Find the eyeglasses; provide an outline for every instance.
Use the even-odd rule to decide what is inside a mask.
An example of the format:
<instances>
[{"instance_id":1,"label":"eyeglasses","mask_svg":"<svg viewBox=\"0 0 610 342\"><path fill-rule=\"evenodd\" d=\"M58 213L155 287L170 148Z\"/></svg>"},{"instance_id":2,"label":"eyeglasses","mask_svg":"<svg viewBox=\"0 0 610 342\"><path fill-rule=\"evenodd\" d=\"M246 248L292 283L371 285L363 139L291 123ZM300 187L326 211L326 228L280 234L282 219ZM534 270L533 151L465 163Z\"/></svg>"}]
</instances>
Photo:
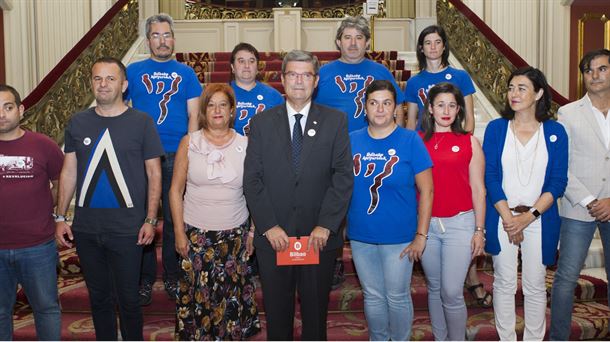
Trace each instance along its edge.
<instances>
[{"instance_id":1,"label":"eyeglasses","mask_svg":"<svg viewBox=\"0 0 610 342\"><path fill-rule=\"evenodd\" d=\"M150 38L149 39L155 40L159 40L162 38L167 39L165 40L172 39L173 39L173 34L170 32L166 32L162 34L158 33L154 33L150 34Z\"/></svg>"},{"instance_id":2,"label":"eyeglasses","mask_svg":"<svg viewBox=\"0 0 610 342\"><path fill-rule=\"evenodd\" d=\"M309 81L313 80L316 75L312 73L307 72L303 73L298 73L290 71L291 72L288 72L284 73L284 77L289 80L293 81L297 79L300 75L304 81Z\"/></svg>"}]
</instances>

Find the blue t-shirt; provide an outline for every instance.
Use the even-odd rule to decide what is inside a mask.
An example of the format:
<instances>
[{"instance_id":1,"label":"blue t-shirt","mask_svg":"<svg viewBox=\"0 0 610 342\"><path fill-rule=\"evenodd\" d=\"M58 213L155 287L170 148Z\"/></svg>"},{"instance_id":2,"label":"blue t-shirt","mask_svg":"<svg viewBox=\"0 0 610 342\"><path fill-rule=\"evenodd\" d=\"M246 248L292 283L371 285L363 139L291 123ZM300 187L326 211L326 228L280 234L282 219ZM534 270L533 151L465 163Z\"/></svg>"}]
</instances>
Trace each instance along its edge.
<instances>
[{"instance_id":1,"label":"blue t-shirt","mask_svg":"<svg viewBox=\"0 0 610 342\"><path fill-rule=\"evenodd\" d=\"M265 110L271 108L284 102L282 95L275 89L263 83L257 82L254 88L247 90L241 88L232 80L231 85L235 94L237 104L236 105L234 128L236 132L244 136L248 135L250 119L256 114Z\"/></svg>"},{"instance_id":2,"label":"blue t-shirt","mask_svg":"<svg viewBox=\"0 0 610 342\"><path fill-rule=\"evenodd\" d=\"M126 100L131 100L133 108L147 113L153 118L166 153L176 151L180 141L188 130L188 119L187 100L201 96L202 88L193 69L186 65L173 60L165 62L157 62L151 58L128 65L127 72L128 88L126 92Z\"/></svg>"},{"instance_id":3,"label":"blue t-shirt","mask_svg":"<svg viewBox=\"0 0 610 342\"><path fill-rule=\"evenodd\" d=\"M366 243L387 244L395 244L408 242L413 240L417 227L417 207L415 175L427 169L432 167L432 162L424 143L415 131L397 127L389 136L383 139L374 139L370 137L366 128L351 133L350 137L354 167L354 181L353 192L348 213L348 235L350 239Z\"/></svg>"},{"instance_id":4,"label":"blue t-shirt","mask_svg":"<svg viewBox=\"0 0 610 342\"><path fill-rule=\"evenodd\" d=\"M314 100L315 102L329 106L342 111L347 114L348 122L348 131L351 132L367 126L364 113L365 105L364 99L366 87L374 80L388 80L392 82L396 90L397 96L396 103L401 104L405 101L403 94L389 70L385 66L365 58L363 61L357 64L350 64L337 60L324 65L320 70L320 78Z\"/></svg>"},{"instance_id":5,"label":"blue t-shirt","mask_svg":"<svg viewBox=\"0 0 610 342\"><path fill-rule=\"evenodd\" d=\"M407 83L404 95L406 102L415 103L418 105L418 118L417 129L421 130L421 113L425 106L427 99L429 90L435 85L442 82L448 82L458 87L462 93L464 97L475 93L474 83L466 71L453 68L449 66L444 70L437 73L431 73L425 70L420 71L418 74L410 78Z\"/></svg>"}]
</instances>

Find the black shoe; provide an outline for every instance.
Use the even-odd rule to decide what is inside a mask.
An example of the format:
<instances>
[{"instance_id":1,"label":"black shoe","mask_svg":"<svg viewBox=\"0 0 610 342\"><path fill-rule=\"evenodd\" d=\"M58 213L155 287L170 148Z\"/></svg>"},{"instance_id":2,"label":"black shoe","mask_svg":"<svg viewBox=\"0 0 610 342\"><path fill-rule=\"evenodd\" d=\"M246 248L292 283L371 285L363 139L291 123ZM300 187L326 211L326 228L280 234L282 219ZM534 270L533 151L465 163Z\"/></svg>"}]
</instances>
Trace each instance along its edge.
<instances>
[{"instance_id":1,"label":"black shoe","mask_svg":"<svg viewBox=\"0 0 610 342\"><path fill-rule=\"evenodd\" d=\"M335 260L334 270L332 282L332 289L334 290L338 288L345 281L344 268L343 260L339 259Z\"/></svg>"},{"instance_id":2,"label":"black shoe","mask_svg":"<svg viewBox=\"0 0 610 342\"><path fill-rule=\"evenodd\" d=\"M139 290L140 305L143 306L147 306L151 304L152 302L152 284L142 284Z\"/></svg>"},{"instance_id":3,"label":"black shoe","mask_svg":"<svg viewBox=\"0 0 610 342\"><path fill-rule=\"evenodd\" d=\"M170 300L176 300L178 293L178 285L176 281L166 280L164 283L165 290Z\"/></svg>"}]
</instances>

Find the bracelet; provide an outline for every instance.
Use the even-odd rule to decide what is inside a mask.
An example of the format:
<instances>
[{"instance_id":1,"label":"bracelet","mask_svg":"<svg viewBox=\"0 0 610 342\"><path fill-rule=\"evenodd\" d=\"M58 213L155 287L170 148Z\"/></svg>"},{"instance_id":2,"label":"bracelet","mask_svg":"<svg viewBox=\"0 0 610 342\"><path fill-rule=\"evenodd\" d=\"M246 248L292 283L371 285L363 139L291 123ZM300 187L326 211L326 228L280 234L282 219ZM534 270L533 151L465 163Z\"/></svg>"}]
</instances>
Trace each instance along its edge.
<instances>
[{"instance_id":1,"label":"bracelet","mask_svg":"<svg viewBox=\"0 0 610 342\"><path fill-rule=\"evenodd\" d=\"M69 221L68 217L64 216L66 215L52 214L53 217L55 222L57 223L60 222L64 222Z\"/></svg>"},{"instance_id":2,"label":"bracelet","mask_svg":"<svg viewBox=\"0 0 610 342\"><path fill-rule=\"evenodd\" d=\"M475 233L478 232L482 232L484 235L486 232L486 231L484 227L476 226L475 229Z\"/></svg>"},{"instance_id":3,"label":"bracelet","mask_svg":"<svg viewBox=\"0 0 610 342\"><path fill-rule=\"evenodd\" d=\"M416 232L416 236L417 235L423 236L426 240L428 239L428 235L427 234L419 233L421 232Z\"/></svg>"}]
</instances>

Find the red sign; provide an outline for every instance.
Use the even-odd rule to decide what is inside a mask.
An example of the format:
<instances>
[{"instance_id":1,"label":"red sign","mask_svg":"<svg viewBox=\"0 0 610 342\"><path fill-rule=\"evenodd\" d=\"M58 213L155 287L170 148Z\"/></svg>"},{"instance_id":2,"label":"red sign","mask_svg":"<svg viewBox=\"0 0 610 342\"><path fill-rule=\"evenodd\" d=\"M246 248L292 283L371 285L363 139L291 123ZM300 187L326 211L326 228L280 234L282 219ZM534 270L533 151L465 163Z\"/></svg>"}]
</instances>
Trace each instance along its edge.
<instances>
[{"instance_id":1,"label":"red sign","mask_svg":"<svg viewBox=\"0 0 610 342\"><path fill-rule=\"evenodd\" d=\"M289 247L285 250L281 252L277 252L277 266L288 265L302 265L319 264L319 253L314 251L313 247L307 252L308 237L303 237L299 238L293 237L289 237Z\"/></svg>"}]
</instances>

